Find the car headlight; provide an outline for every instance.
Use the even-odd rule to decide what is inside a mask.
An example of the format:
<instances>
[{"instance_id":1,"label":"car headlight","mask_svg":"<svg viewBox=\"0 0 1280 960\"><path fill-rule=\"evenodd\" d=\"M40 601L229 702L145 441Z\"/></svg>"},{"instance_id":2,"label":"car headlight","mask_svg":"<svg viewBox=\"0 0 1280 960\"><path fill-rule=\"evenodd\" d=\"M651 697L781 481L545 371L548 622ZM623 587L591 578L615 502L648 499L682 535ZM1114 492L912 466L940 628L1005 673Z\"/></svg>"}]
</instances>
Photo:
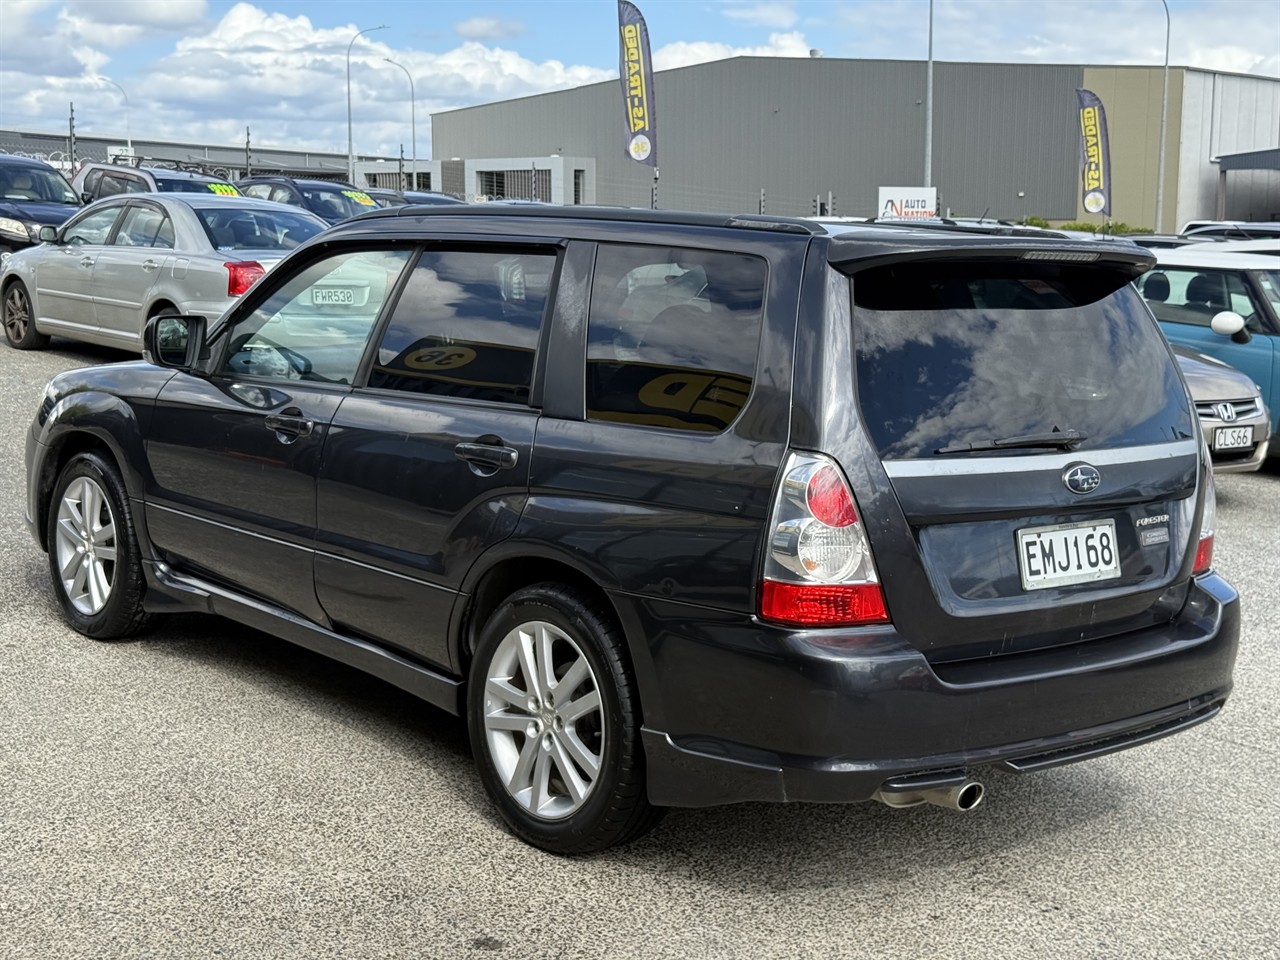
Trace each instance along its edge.
<instances>
[{"instance_id":1,"label":"car headlight","mask_svg":"<svg viewBox=\"0 0 1280 960\"><path fill-rule=\"evenodd\" d=\"M32 240L32 234L27 225L16 219L5 217L0 217L0 233L6 234L20 239L23 243Z\"/></svg>"}]
</instances>

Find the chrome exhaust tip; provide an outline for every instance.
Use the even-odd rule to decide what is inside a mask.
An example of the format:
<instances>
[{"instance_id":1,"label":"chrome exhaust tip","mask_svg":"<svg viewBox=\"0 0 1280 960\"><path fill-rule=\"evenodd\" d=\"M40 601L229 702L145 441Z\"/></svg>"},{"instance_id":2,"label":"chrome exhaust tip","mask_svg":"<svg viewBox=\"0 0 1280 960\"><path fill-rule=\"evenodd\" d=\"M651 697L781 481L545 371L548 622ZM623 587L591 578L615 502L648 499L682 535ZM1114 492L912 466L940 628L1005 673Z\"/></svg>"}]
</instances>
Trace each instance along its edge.
<instances>
[{"instance_id":1,"label":"chrome exhaust tip","mask_svg":"<svg viewBox=\"0 0 1280 960\"><path fill-rule=\"evenodd\" d=\"M879 789L871 798L893 808L904 808L927 804L939 806L960 812L970 812L980 805L985 795L985 788L981 782L974 780L966 780L951 786L941 787L911 791L889 790Z\"/></svg>"}]
</instances>

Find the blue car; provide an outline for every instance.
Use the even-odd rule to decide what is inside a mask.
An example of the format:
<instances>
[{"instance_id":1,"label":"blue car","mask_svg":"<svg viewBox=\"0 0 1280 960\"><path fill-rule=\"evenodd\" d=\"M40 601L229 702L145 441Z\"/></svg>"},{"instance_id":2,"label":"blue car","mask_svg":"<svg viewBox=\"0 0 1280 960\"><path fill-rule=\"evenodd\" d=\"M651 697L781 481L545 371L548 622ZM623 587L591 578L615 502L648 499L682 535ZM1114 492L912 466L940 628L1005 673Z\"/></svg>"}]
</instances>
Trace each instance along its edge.
<instances>
[{"instance_id":1,"label":"blue car","mask_svg":"<svg viewBox=\"0 0 1280 960\"><path fill-rule=\"evenodd\" d=\"M5 154L0 156L0 268L11 253L38 244L40 228L44 226L59 226L78 210L82 203L65 177L50 165L39 160Z\"/></svg>"},{"instance_id":2,"label":"blue car","mask_svg":"<svg viewBox=\"0 0 1280 960\"><path fill-rule=\"evenodd\" d=\"M1158 265L1136 282L1139 290L1169 340L1217 358L1245 373L1257 384L1271 414L1271 458L1280 455L1280 317L1280 261L1276 257L1216 251L1216 244L1194 244L1178 248L1152 250Z\"/></svg>"}]
</instances>

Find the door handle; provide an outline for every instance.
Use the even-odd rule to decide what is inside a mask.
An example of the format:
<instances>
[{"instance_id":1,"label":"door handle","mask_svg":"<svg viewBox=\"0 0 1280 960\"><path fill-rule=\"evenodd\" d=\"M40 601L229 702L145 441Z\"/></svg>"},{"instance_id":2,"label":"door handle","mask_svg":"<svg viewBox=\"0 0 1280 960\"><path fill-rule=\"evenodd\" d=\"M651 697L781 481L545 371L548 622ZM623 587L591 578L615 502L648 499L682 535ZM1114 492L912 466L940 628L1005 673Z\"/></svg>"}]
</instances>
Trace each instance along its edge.
<instances>
[{"instance_id":1,"label":"door handle","mask_svg":"<svg viewBox=\"0 0 1280 960\"><path fill-rule=\"evenodd\" d=\"M278 414L272 414L265 417L263 421L265 427L275 432L283 442L291 442L299 437L308 436L312 434L315 425L314 421L303 416L298 408L292 407L285 410Z\"/></svg>"},{"instance_id":2,"label":"door handle","mask_svg":"<svg viewBox=\"0 0 1280 960\"><path fill-rule=\"evenodd\" d=\"M461 442L454 447L456 458L479 466L495 469L510 469L516 467L518 460L518 450L503 445L475 442Z\"/></svg>"},{"instance_id":3,"label":"door handle","mask_svg":"<svg viewBox=\"0 0 1280 960\"><path fill-rule=\"evenodd\" d=\"M159 268L159 262L153 259L149 259L142 262L141 266L143 270L150 271Z\"/></svg>"},{"instance_id":4,"label":"door handle","mask_svg":"<svg viewBox=\"0 0 1280 960\"><path fill-rule=\"evenodd\" d=\"M94 262L94 258L87 256L83 256L79 262L82 267L88 267L92 266Z\"/></svg>"}]
</instances>

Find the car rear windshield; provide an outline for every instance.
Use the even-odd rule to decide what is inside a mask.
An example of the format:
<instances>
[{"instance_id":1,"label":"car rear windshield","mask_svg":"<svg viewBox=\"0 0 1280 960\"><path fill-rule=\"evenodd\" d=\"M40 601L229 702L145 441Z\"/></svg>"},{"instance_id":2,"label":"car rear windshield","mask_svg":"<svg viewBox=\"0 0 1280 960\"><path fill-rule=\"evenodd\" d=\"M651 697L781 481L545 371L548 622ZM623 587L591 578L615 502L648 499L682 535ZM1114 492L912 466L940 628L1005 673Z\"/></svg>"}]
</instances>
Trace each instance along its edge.
<instances>
[{"instance_id":1,"label":"car rear windshield","mask_svg":"<svg viewBox=\"0 0 1280 960\"><path fill-rule=\"evenodd\" d=\"M372 198L360 191L348 187L299 185L300 190L309 209L328 220L344 219L377 207Z\"/></svg>"},{"instance_id":2,"label":"car rear windshield","mask_svg":"<svg viewBox=\"0 0 1280 960\"><path fill-rule=\"evenodd\" d=\"M245 250L264 251L287 251L325 229L326 225L316 221L315 217L283 207L279 210L246 209L232 205L234 200L205 208L196 208L195 212L212 244L219 251Z\"/></svg>"},{"instance_id":3,"label":"car rear windshield","mask_svg":"<svg viewBox=\"0 0 1280 960\"><path fill-rule=\"evenodd\" d=\"M213 193L223 195L239 195L240 191L230 184L224 182L182 177L167 177L154 175L158 192L203 193Z\"/></svg>"},{"instance_id":4,"label":"car rear windshield","mask_svg":"<svg viewBox=\"0 0 1280 960\"><path fill-rule=\"evenodd\" d=\"M1089 267L995 262L983 263L898 264L860 272L852 278L858 395L864 421L885 460L945 456L1036 454L1052 448L1080 450L1161 443L1195 435L1184 391L1166 344L1131 285L1118 286L1115 273Z\"/></svg>"}]
</instances>

